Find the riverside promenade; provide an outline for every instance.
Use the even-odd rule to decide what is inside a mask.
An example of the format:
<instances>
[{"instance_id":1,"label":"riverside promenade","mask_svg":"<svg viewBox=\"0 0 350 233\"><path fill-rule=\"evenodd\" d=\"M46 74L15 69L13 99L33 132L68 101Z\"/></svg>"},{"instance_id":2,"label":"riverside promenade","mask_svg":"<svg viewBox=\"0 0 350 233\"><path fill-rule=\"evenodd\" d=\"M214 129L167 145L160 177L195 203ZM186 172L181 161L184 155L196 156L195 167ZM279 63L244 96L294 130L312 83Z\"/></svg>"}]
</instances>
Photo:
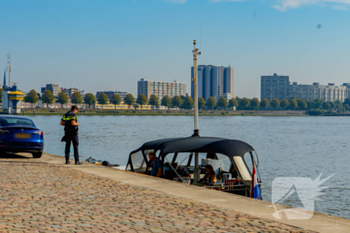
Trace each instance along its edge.
<instances>
[{"instance_id":1,"label":"riverside promenade","mask_svg":"<svg viewBox=\"0 0 350 233\"><path fill-rule=\"evenodd\" d=\"M270 214L264 209L267 202L260 201L225 193L182 184L170 181L148 177L101 166L86 164L80 166L70 165L63 165L64 158L44 153L43 158L37 159L20 155L0 156L0 232L205 232L209 231L224 232L349 232L349 221L341 218L336 218L326 215L315 216L315 222L308 225L306 221L292 222L274 221ZM152 189L146 187L153 183ZM213 199L214 194L217 198Z\"/></svg>"}]
</instances>

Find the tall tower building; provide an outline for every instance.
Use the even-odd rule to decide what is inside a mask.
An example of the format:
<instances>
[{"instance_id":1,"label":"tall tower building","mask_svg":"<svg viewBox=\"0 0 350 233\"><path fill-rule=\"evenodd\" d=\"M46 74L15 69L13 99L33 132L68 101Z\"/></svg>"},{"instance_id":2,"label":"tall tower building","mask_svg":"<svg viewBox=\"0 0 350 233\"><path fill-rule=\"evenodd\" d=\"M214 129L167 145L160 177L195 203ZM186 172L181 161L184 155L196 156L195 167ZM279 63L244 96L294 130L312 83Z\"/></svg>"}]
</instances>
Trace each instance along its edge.
<instances>
[{"instance_id":1,"label":"tall tower building","mask_svg":"<svg viewBox=\"0 0 350 233\"><path fill-rule=\"evenodd\" d=\"M224 69L224 78L223 89L223 93L232 93L233 96L234 88L234 81L233 83L234 77L234 68L229 66Z\"/></svg>"},{"instance_id":2,"label":"tall tower building","mask_svg":"<svg viewBox=\"0 0 350 233\"><path fill-rule=\"evenodd\" d=\"M213 97L217 99L221 97L232 98L234 94L234 70L231 66L227 67L208 65L198 65L198 96L203 97L206 101L209 97ZM193 88L193 82L191 85L191 93L192 99L194 95ZM191 69L191 79L193 79L193 66Z\"/></svg>"}]
</instances>

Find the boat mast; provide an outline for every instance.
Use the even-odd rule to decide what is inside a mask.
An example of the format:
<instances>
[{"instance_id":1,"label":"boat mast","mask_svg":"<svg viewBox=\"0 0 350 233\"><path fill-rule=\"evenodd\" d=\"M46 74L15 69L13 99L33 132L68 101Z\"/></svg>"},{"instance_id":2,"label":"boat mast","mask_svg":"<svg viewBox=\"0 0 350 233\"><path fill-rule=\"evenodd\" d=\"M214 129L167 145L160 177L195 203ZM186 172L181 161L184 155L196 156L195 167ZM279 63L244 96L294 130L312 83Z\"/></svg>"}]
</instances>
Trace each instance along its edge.
<instances>
[{"instance_id":1,"label":"boat mast","mask_svg":"<svg viewBox=\"0 0 350 233\"><path fill-rule=\"evenodd\" d=\"M199 136L198 117L198 79L197 75L198 71L197 66L197 58L200 53L202 52L198 52L198 48L196 48L196 40L194 40L193 43L194 44L193 57L194 62L193 67L193 76L192 83L193 81L194 99L194 134L191 136ZM200 171L198 157L198 152L196 152L195 155L195 161L194 176L194 180L193 184L198 184L199 179L200 175Z\"/></svg>"},{"instance_id":2,"label":"boat mast","mask_svg":"<svg viewBox=\"0 0 350 233\"><path fill-rule=\"evenodd\" d=\"M193 63L194 61L193 70L193 79L192 79L194 91L194 132L193 136L199 136L198 117L198 79L197 75L198 71L197 66L197 58L201 53L202 52L198 52L198 48L196 48L196 40L193 41L194 46L193 55Z\"/></svg>"}]
</instances>

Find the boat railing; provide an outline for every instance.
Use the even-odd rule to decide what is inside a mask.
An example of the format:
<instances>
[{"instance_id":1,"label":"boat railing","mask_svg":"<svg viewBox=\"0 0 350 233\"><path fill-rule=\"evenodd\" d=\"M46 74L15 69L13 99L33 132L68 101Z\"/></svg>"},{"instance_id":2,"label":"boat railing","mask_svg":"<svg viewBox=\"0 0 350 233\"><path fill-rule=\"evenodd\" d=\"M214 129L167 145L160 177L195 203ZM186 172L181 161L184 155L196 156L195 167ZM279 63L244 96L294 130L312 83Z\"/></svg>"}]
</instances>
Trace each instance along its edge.
<instances>
[{"instance_id":1,"label":"boat railing","mask_svg":"<svg viewBox=\"0 0 350 233\"><path fill-rule=\"evenodd\" d=\"M215 189L225 191L239 190L243 190L247 187L243 184L229 185L225 185L222 183L214 183L216 184L208 185L209 186L204 186L205 188L210 189Z\"/></svg>"}]
</instances>

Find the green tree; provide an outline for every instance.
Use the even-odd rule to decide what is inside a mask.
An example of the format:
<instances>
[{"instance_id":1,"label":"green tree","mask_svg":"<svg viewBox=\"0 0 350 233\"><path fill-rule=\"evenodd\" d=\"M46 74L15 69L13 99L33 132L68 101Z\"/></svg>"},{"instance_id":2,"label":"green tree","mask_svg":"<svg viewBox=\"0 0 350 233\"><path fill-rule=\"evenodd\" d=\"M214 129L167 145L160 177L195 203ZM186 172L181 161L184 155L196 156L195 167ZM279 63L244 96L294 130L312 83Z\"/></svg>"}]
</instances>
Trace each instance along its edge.
<instances>
[{"instance_id":1,"label":"green tree","mask_svg":"<svg viewBox=\"0 0 350 233\"><path fill-rule=\"evenodd\" d=\"M85 93L84 99L84 103L89 105L89 109L90 108L92 104L93 106L96 102L95 96L91 93L87 93L86 95Z\"/></svg>"},{"instance_id":2,"label":"green tree","mask_svg":"<svg viewBox=\"0 0 350 233\"><path fill-rule=\"evenodd\" d=\"M350 98L346 98L343 104L346 105L344 104L348 104L350 107Z\"/></svg>"},{"instance_id":3,"label":"green tree","mask_svg":"<svg viewBox=\"0 0 350 233\"><path fill-rule=\"evenodd\" d=\"M261 102L261 105L259 105L263 108L267 108L269 105L270 104L268 99L267 98L263 98Z\"/></svg>"},{"instance_id":4,"label":"green tree","mask_svg":"<svg viewBox=\"0 0 350 233\"><path fill-rule=\"evenodd\" d=\"M138 95L138 97L136 103L140 105L141 105L141 109L142 109L144 104L145 106L148 102L148 101L147 97L143 94L142 94Z\"/></svg>"},{"instance_id":5,"label":"green tree","mask_svg":"<svg viewBox=\"0 0 350 233\"><path fill-rule=\"evenodd\" d=\"M248 108L250 105L250 100L247 98L245 97L242 99L241 100L240 107L241 105L244 109L248 109Z\"/></svg>"},{"instance_id":6,"label":"green tree","mask_svg":"<svg viewBox=\"0 0 350 233\"><path fill-rule=\"evenodd\" d=\"M336 100L335 102L334 100L335 107L336 109L342 111L343 109L343 105L341 101L340 100Z\"/></svg>"},{"instance_id":7,"label":"green tree","mask_svg":"<svg viewBox=\"0 0 350 233\"><path fill-rule=\"evenodd\" d=\"M186 98L183 102L182 107L185 109L192 109L194 105L194 102L191 96L186 96Z\"/></svg>"},{"instance_id":8,"label":"green tree","mask_svg":"<svg viewBox=\"0 0 350 233\"><path fill-rule=\"evenodd\" d=\"M183 103L183 102L180 96L177 95L173 97L171 101L172 107L176 107L181 108Z\"/></svg>"},{"instance_id":9,"label":"green tree","mask_svg":"<svg viewBox=\"0 0 350 233\"><path fill-rule=\"evenodd\" d=\"M42 102L46 104L47 104L47 108L50 103L51 105L54 101L55 100L53 95L51 91L49 90L45 90L42 96Z\"/></svg>"},{"instance_id":10,"label":"green tree","mask_svg":"<svg viewBox=\"0 0 350 233\"><path fill-rule=\"evenodd\" d=\"M276 98L274 98L271 102L271 106L276 109L277 108L280 106L280 103L278 99Z\"/></svg>"},{"instance_id":11,"label":"green tree","mask_svg":"<svg viewBox=\"0 0 350 233\"><path fill-rule=\"evenodd\" d=\"M331 108L331 106L329 102L325 102L322 104L322 108L326 110L330 110Z\"/></svg>"},{"instance_id":12,"label":"green tree","mask_svg":"<svg viewBox=\"0 0 350 233\"><path fill-rule=\"evenodd\" d=\"M101 93L98 98L97 100L100 105L102 105L102 109L103 109L103 105L108 104L109 100L107 94L103 93Z\"/></svg>"},{"instance_id":13,"label":"green tree","mask_svg":"<svg viewBox=\"0 0 350 233\"><path fill-rule=\"evenodd\" d=\"M133 106L135 110L136 108L136 111L139 107L139 106L136 102Z\"/></svg>"},{"instance_id":14,"label":"green tree","mask_svg":"<svg viewBox=\"0 0 350 233\"><path fill-rule=\"evenodd\" d=\"M216 105L216 99L213 97L209 97L207 101L206 100L206 105L208 108L209 109L213 109Z\"/></svg>"},{"instance_id":15,"label":"green tree","mask_svg":"<svg viewBox=\"0 0 350 233\"><path fill-rule=\"evenodd\" d=\"M227 99L223 97L220 97L220 98L217 104L217 107L221 107L222 109L226 109L228 105Z\"/></svg>"},{"instance_id":16,"label":"green tree","mask_svg":"<svg viewBox=\"0 0 350 233\"><path fill-rule=\"evenodd\" d=\"M256 98L254 98L250 101L250 105L253 109L258 110L260 106L260 102L258 98L254 97Z\"/></svg>"},{"instance_id":17,"label":"green tree","mask_svg":"<svg viewBox=\"0 0 350 233\"><path fill-rule=\"evenodd\" d=\"M56 103L60 103L61 104L61 108L63 108L63 105L68 103L69 98L68 97L64 92L59 92L57 98Z\"/></svg>"},{"instance_id":18,"label":"green tree","mask_svg":"<svg viewBox=\"0 0 350 233\"><path fill-rule=\"evenodd\" d=\"M290 104L288 100L286 98L282 99L282 100L280 104L280 108L281 107L285 109L287 109L287 108Z\"/></svg>"},{"instance_id":19,"label":"green tree","mask_svg":"<svg viewBox=\"0 0 350 233\"><path fill-rule=\"evenodd\" d=\"M124 99L124 103L128 105L129 107L129 108L135 103L134 96L131 94L127 94Z\"/></svg>"},{"instance_id":20,"label":"green tree","mask_svg":"<svg viewBox=\"0 0 350 233\"><path fill-rule=\"evenodd\" d=\"M306 110L308 106L308 105L305 99L297 99L298 108L301 110Z\"/></svg>"},{"instance_id":21,"label":"green tree","mask_svg":"<svg viewBox=\"0 0 350 233\"><path fill-rule=\"evenodd\" d=\"M231 108L236 107L236 109L239 105L238 100L235 98L233 98L229 100L229 104L228 107Z\"/></svg>"},{"instance_id":22,"label":"green tree","mask_svg":"<svg viewBox=\"0 0 350 233\"><path fill-rule=\"evenodd\" d=\"M167 95L163 97L161 101L161 105L167 107L169 109L170 106L171 108L171 98Z\"/></svg>"},{"instance_id":23,"label":"green tree","mask_svg":"<svg viewBox=\"0 0 350 233\"><path fill-rule=\"evenodd\" d=\"M120 104L122 101L121 97L117 94L114 94L112 97L111 101L115 106L115 110L116 108L116 106Z\"/></svg>"},{"instance_id":24,"label":"green tree","mask_svg":"<svg viewBox=\"0 0 350 233\"><path fill-rule=\"evenodd\" d=\"M182 102L184 102L186 98L186 96L180 96L182 100Z\"/></svg>"},{"instance_id":25,"label":"green tree","mask_svg":"<svg viewBox=\"0 0 350 233\"><path fill-rule=\"evenodd\" d=\"M25 102L33 104L32 105L32 108L34 104L38 102L39 99L37 93L33 88L25 97L24 100Z\"/></svg>"},{"instance_id":26,"label":"green tree","mask_svg":"<svg viewBox=\"0 0 350 233\"><path fill-rule=\"evenodd\" d=\"M344 108L348 111L350 110L350 105L348 104L344 104Z\"/></svg>"},{"instance_id":27,"label":"green tree","mask_svg":"<svg viewBox=\"0 0 350 233\"><path fill-rule=\"evenodd\" d=\"M71 97L71 102L74 104L82 104L83 102L82 98L79 92L75 92Z\"/></svg>"},{"instance_id":28,"label":"green tree","mask_svg":"<svg viewBox=\"0 0 350 233\"><path fill-rule=\"evenodd\" d=\"M321 108L321 107L324 102L324 101L318 98L317 98L312 101L313 105L313 108L317 108L315 109L320 108Z\"/></svg>"},{"instance_id":29,"label":"green tree","mask_svg":"<svg viewBox=\"0 0 350 233\"><path fill-rule=\"evenodd\" d=\"M149 104L157 108L159 107L159 98L154 94L153 93L150 97L149 102Z\"/></svg>"},{"instance_id":30,"label":"green tree","mask_svg":"<svg viewBox=\"0 0 350 233\"><path fill-rule=\"evenodd\" d=\"M296 109L298 106L298 104L296 99L290 99L289 103L290 103L289 107L291 107L289 108L293 110Z\"/></svg>"},{"instance_id":31,"label":"green tree","mask_svg":"<svg viewBox=\"0 0 350 233\"><path fill-rule=\"evenodd\" d=\"M199 109L203 109L205 107L206 103L204 99L205 98L199 97L198 100L198 107Z\"/></svg>"}]
</instances>

